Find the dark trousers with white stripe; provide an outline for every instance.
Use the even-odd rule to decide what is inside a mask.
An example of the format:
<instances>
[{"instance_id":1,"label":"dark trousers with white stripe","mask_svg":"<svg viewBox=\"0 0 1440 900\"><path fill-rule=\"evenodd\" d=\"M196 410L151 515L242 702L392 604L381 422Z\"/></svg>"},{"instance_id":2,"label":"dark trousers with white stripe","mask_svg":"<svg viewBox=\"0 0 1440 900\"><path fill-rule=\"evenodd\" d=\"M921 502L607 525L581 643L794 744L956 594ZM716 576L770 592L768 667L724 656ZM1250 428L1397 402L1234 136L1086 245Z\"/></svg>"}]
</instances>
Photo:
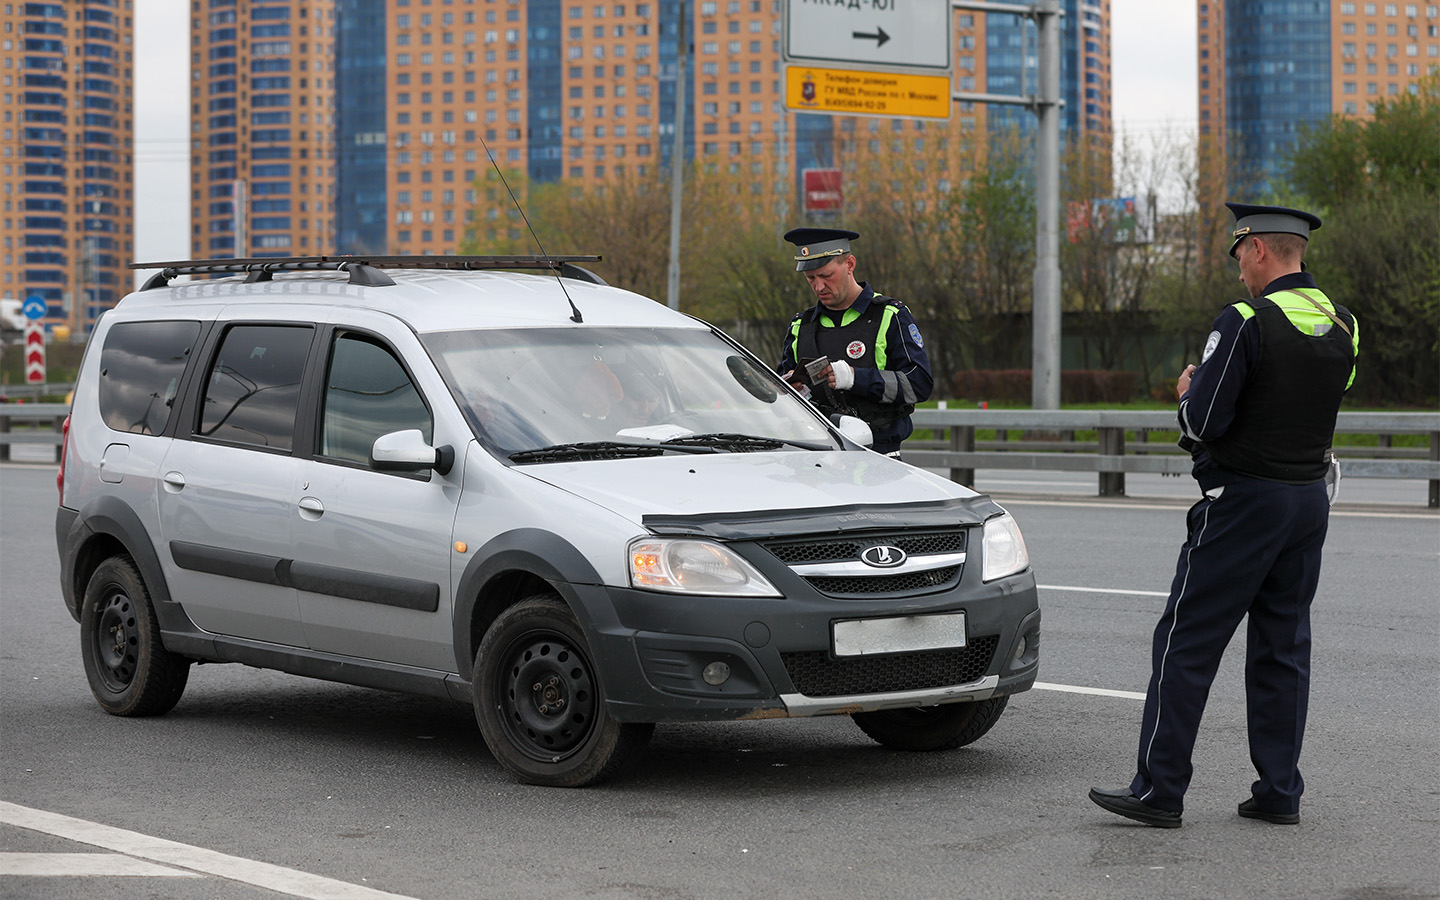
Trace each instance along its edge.
<instances>
[{"instance_id":1,"label":"dark trousers with white stripe","mask_svg":"<svg viewBox=\"0 0 1440 900\"><path fill-rule=\"evenodd\" d=\"M1244 478L1221 489L1213 489L1188 512L1188 530L1167 605L1154 633L1151 677L1144 706L1133 794L1156 808L1180 812L1192 774L1192 753L1208 694L1224 651L1242 619L1249 615L1245 675L1250 752L1258 777L1251 790L1263 809L1283 813L1297 812L1304 784L1298 766L1308 702L1310 663L1310 607L1318 582L1322 548L1328 524L1328 502L1324 483L1297 486Z\"/></svg>"}]
</instances>

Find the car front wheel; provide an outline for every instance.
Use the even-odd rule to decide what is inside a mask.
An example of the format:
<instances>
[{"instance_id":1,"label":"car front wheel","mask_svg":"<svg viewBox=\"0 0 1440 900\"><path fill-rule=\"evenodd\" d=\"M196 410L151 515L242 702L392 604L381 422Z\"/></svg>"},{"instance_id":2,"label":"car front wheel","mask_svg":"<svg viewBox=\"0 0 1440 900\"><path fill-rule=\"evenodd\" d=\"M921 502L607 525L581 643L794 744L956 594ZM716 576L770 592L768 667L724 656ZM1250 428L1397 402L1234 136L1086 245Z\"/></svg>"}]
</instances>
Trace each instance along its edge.
<instances>
[{"instance_id":1,"label":"car front wheel","mask_svg":"<svg viewBox=\"0 0 1440 900\"><path fill-rule=\"evenodd\" d=\"M970 744L988 732L998 719L1007 705L1008 695L984 700L918 708L885 710L853 714L857 726L875 741L891 749L909 751L949 750Z\"/></svg>"},{"instance_id":2,"label":"car front wheel","mask_svg":"<svg viewBox=\"0 0 1440 900\"><path fill-rule=\"evenodd\" d=\"M165 650L149 592L137 567L128 556L117 556L106 560L95 570L85 590L81 619L82 658L92 692L103 709L116 716L148 716L166 713L178 703L188 680L190 660Z\"/></svg>"},{"instance_id":3,"label":"car front wheel","mask_svg":"<svg viewBox=\"0 0 1440 900\"><path fill-rule=\"evenodd\" d=\"M508 608L491 625L482 638L472 672L474 705L481 733L498 762L522 782L548 786L577 787L595 784L615 776L641 754L653 731L653 725L617 723L606 712L603 690L583 633L573 613L558 596L548 593L532 596Z\"/></svg>"}]
</instances>

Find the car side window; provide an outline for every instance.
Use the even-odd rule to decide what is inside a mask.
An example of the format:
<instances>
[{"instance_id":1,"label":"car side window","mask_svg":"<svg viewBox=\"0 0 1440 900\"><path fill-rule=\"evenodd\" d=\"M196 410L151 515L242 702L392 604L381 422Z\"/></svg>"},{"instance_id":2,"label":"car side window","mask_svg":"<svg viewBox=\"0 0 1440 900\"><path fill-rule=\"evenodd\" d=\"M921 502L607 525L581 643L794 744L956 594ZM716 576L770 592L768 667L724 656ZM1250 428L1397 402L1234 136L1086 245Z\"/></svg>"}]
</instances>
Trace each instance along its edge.
<instances>
[{"instance_id":1,"label":"car side window","mask_svg":"<svg viewBox=\"0 0 1440 900\"><path fill-rule=\"evenodd\" d=\"M388 348L368 336L353 333L338 335L332 345L326 381L321 428L320 453L326 457L368 465L372 443L379 436L400 430L419 429L427 443L433 439L432 415L403 366Z\"/></svg>"},{"instance_id":2,"label":"car side window","mask_svg":"<svg viewBox=\"0 0 1440 900\"><path fill-rule=\"evenodd\" d=\"M200 331L200 323L193 321L123 323L115 325L107 334L100 362L99 407L106 425L114 431L151 435L160 434L167 426L181 377Z\"/></svg>"},{"instance_id":3,"label":"car side window","mask_svg":"<svg viewBox=\"0 0 1440 900\"><path fill-rule=\"evenodd\" d=\"M293 447L296 414L304 366L312 340L313 328L308 326L263 325L235 325L226 332L207 378L201 413L200 435L224 441L287 451Z\"/></svg>"}]
</instances>

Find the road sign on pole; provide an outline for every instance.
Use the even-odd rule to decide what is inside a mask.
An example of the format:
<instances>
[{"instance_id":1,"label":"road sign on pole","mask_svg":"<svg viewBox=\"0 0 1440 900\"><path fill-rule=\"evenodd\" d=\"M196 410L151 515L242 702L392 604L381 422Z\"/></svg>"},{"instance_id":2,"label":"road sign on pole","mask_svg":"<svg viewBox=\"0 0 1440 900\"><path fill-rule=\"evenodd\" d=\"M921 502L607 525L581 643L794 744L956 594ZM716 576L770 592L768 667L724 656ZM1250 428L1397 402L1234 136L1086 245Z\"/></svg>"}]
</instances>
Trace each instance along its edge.
<instances>
[{"instance_id":1,"label":"road sign on pole","mask_svg":"<svg viewBox=\"0 0 1440 900\"><path fill-rule=\"evenodd\" d=\"M27 383L43 383L46 379L46 360L44 330L38 319L27 319L25 331L25 378ZM29 305L27 300L27 310Z\"/></svg>"},{"instance_id":2,"label":"road sign on pole","mask_svg":"<svg viewBox=\"0 0 1440 900\"><path fill-rule=\"evenodd\" d=\"M829 62L847 66L872 66L895 72L949 73L953 66L951 50L952 14L951 0L787 0L785 7L785 62Z\"/></svg>"},{"instance_id":3,"label":"road sign on pole","mask_svg":"<svg viewBox=\"0 0 1440 900\"><path fill-rule=\"evenodd\" d=\"M22 310L26 319L32 321L36 321L44 318L48 311L46 301L39 295L28 296L22 305Z\"/></svg>"}]
</instances>

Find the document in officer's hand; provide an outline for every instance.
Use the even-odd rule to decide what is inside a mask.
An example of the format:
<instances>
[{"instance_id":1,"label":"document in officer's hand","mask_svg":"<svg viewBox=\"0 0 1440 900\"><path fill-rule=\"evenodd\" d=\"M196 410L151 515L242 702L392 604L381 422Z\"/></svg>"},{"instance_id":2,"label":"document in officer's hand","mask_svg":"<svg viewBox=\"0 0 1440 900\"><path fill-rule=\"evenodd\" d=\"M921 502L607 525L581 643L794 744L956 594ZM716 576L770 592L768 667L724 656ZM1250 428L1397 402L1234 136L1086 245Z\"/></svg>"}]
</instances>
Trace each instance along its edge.
<instances>
[{"instance_id":1,"label":"document in officer's hand","mask_svg":"<svg viewBox=\"0 0 1440 900\"><path fill-rule=\"evenodd\" d=\"M815 387L828 383L828 379L824 378L824 374L831 364L827 357L820 357L801 361L801 369L795 373L795 377L802 383L808 386Z\"/></svg>"}]
</instances>

